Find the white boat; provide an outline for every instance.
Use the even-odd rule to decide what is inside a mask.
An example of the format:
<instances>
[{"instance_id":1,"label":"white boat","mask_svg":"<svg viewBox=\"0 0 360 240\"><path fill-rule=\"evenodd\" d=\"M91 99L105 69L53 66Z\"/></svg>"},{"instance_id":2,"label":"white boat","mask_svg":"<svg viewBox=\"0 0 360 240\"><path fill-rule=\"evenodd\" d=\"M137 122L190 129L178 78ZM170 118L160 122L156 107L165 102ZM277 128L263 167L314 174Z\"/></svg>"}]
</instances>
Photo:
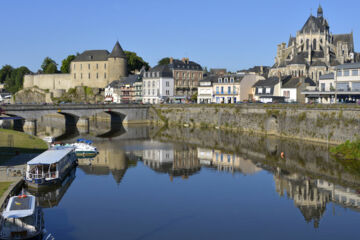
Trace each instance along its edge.
<instances>
[{"instance_id":1,"label":"white boat","mask_svg":"<svg viewBox=\"0 0 360 240\"><path fill-rule=\"evenodd\" d=\"M60 184L67 175L71 170L77 163L77 159L74 147L57 146L46 151L33 159L27 163L27 167L26 171L25 182L28 187L36 188L40 188L46 186Z\"/></svg>"},{"instance_id":2,"label":"white boat","mask_svg":"<svg viewBox=\"0 0 360 240\"><path fill-rule=\"evenodd\" d=\"M3 211L0 222L0 239L41 239L43 231L43 214L41 208L36 206L36 200L34 196L30 195L23 195L19 196L15 196L10 198L7 205L6 209Z\"/></svg>"},{"instance_id":3,"label":"white boat","mask_svg":"<svg viewBox=\"0 0 360 240\"><path fill-rule=\"evenodd\" d=\"M47 136L43 138L44 141L51 144L52 143L54 142L55 138L51 136Z\"/></svg>"}]
</instances>

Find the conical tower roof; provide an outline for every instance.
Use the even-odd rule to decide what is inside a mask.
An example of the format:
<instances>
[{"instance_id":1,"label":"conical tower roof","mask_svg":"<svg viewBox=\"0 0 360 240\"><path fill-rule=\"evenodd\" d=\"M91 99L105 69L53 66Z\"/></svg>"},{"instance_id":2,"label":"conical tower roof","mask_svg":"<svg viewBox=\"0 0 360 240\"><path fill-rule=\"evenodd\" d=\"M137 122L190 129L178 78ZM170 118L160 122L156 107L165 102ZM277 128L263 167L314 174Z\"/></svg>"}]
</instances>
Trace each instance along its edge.
<instances>
[{"instance_id":1,"label":"conical tower roof","mask_svg":"<svg viewBox=\"0 0 360 240\"><path fill-rule=\"evenodd\" d=\"M112 51L108 57L111 58L125 58L126 56L118 41L117 41Z\"/></svg>"}]
</instances>

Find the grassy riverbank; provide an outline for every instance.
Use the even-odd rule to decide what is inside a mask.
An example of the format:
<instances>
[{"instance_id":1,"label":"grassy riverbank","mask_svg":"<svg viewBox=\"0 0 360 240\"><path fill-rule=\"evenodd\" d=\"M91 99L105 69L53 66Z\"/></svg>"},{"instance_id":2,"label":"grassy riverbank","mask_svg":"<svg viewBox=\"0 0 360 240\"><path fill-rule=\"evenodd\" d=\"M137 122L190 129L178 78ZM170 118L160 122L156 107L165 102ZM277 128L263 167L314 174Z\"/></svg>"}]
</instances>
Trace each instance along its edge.
<instances>
[{"instance_id":1,"label":"grassy riverbank","mask_svg":"<svg viewBox=\"0 0 360 240\"><path fill-rule=\"evenodd\" d=\"M12 158L16 155L24 153L40 153L44 151L48 148L47 143L41 139L37 137L29 135L25 133L11 130L4 129L0 129L0 164Z\"/></svg>"},{"instance_id":2,"label":"grassy riverbank","mask_svg":"<svg viewBox=\"0 0 360 240\"><path fill-rule=\"evenodd\" d=\"M7 190L12 183L10 182L0 182L0 199L2 196Z\"/></svg>"},{"instance_id":3,"label":"grassy riverbank","mask_svg":"<svg viewBox=\"0 0 360 240\"><path fill-rule=\"evenodd\" d=\"M360 140L357 140L352 142L348 141L344 143L334 147L330 149L330 152L334 155L338 162L343 166L345 170L349 171L350 173L360 175Z\"/></svg>"}]
</instances>

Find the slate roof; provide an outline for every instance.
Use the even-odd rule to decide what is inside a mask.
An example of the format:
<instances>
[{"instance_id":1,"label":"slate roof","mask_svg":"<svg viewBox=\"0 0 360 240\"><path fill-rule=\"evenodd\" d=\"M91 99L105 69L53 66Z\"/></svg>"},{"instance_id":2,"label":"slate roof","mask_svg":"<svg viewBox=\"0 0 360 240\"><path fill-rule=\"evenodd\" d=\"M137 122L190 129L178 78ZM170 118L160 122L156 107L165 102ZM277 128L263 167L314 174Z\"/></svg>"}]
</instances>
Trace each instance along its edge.
<instances>
[{"instance_id":1,"label":"slate roof","mask_svg":"<svg viewBox=\"0 0 360 240\"><path fill-rule=\"evenodd\" d=\"M187 63L177 59L174 59L172 64L169 64L169 66L171 69L175 69L194 70L198 70L202 71L202 69L201 65L195 62L191 61L188 62L190 63Z\"/></svg>"},{"instance_id":2,"label":"slate roof","mask_svg":"<svg viewBox=\"0 0 360 240\"><path fill-rule=\"evenodd\" d=\"M307 64L306 60L305 60L308 54L307 52L303 52L299 53L288 63L289 65L294 64L301 64L305 65Z\"/></svg>"},{"instance_id":3,"label":"slate roof","mask_svg":"<svg viewBox=\"0 0 360 240\"><path fill-rule=\"evenodd\" d=\"M217 82L219 77L221 76L215 75L210 75L208 76L207 76L201 80L198 81L201 82L208 82L210 81L212 83Z\"/></svg>"},{"instance_id":4,"label":"slate roof","mask_svg":"<svg viewBox=\"0 0 360 240\"><path fill-rule=\"evenodd\" d=\"M360 63L344 63L346 64L339 65L334 68L336 69L356 69L360 68Z\"/></svg>"},{"instance_id":5,"label":"slate roof","mask_svg":"<svg viewBox=\"0 0 360 240\"><path fill-rule=\"evenodd\" d=\"M136 82L142 81L142 76L140 75L130 75L127 77L125 77L119 80L115 80L110 83L107 87L114 88L119 88L125 85L132 85Z\"/></svg>"},{"instance_id":6,"label":"slate roof","mask_svg":"<svg viewBox=\"0 0 360 240\"><path fill-rule=\"evenodd\" d=\"M309 33L311 32L316 33L320 31L322 33L328 30L329 28L327 21L322 17L318 17L310 16L302 28L300 32L303 33Z\"/></svg>"},{"instance_id":7,"label":"slate roof","mask_svg":"<svg viewBox=\"0 0 360 240\"><path fill-rule=\"evenodd\" d=\"M349 44L351 48L350 50L352 50L354 45L353 36L353 34L351 33L349 34L334 34L333 37L333 44L336 46L339 41L348 43Z\"/></svg>"},{"instance_id":8,"label":"slate roof","mask_svg":"<svg viewBox=\"0 0 360 240\"><path fill-rule=\"evenodd\" d=\"M150 73L150 74L154 72L156 73L159 72L159 77L173 77L173 74L171 69L170 68L171 64L167 64L169 65L158 65L153 68L151 68L148 72L144 74L144 78L150 78L152 77L148 77L147 74ZM156 77L158 77L157 74Z\"/></svg>"},{"instance_id":9,"label":"slate roof","mask_svg":"<svg viewBox=\"0 0 360 240\"><path fill-rule=\"evenodd\" d=\"M316 61L310 65L313 66L325 66L326 67L327 66L325 62L319 61Z\"/></svg>"},{"instance_id":10,"label":"slate roof","mask_svg":"<svg viewBox=\"0 0 360 240\"><path fill-rule=\"evenodd\" d=\"M108 57L109 53L107 50L89 50L85 51L76 57L73 61L74 62L91 61L106 61Z\"/></svg>"},{"instance_id":11,"label":"slate roof","mask_svg":"<svg viewBox=\"0 0 360 240\"><path fill-rule=\"evenodd\" d=\"M301 82L302 78L301 80L302 77L294 77L292 78L282 85L282 88L297 88ZM308 84L310 85L308 86L316 86L316 83L310 78L308 77L304 79L304 82Z\"/></svg>"},{"instance_id":12,"label":"slate roof","mask_svg":"<svg viewBox=\"0 0 360 240\"><path fill-rule=\"evenodd\" d=\"M330 74L325 74L319 77L319 80L330 80L334 79L334 73L328 73Z\"/></svg>"},{"instance_id":13,"label":"slate roof","mask_svg":"<svg viewBox=\"0 0 360 240\"><path fill-rule=\"evenodd\" d=\"M288 43L288 47L289 47L293 44L292 43L296 41L296 37L293 37L290 35Z\"/></svg>"},{"instance_id":14,"label":"slate roof","mask_svg":"<svg viewBox=\"0 0 360 240\"><path fill-rule=\"evenodd\" d=\"M117 41L112 51L108 57L113 58L126 58L126 56L118 41Z\"/></svg>"}]
</instances>

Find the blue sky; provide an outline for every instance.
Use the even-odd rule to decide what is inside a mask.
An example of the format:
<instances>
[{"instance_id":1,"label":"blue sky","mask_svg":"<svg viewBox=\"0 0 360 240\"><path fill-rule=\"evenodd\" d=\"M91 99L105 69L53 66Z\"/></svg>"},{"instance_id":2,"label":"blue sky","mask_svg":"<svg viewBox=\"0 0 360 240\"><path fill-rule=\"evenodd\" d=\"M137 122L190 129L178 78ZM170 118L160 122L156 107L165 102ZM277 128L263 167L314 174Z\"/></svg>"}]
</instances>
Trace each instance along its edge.
<instances>
[{"instance_id":1,"label":"blue sky","mask_svg":"<svg viewBox=\"0 0 360 240\"><path fill-rule=\"evenodd\" d=\"M0 65L9 64L15 67L24 65L35 71L40 68L43 59L48 56L56 60L59 65L66 56L89 49L106 49L110 51L118 39L124 50L134 51L153 66L163 57L170 56L177 58L188 57L206 67L224 67L232 71L258 65L273 65L277 44L288 41L290 33L294 35L304 24L311 12L315 15L319 2L323 7L325 16L329 21L330 29L334 34L354 32L355 50L359 52L360 36L360 22L358 18L358 9L360 9L360 0L304 0L300 1L286 0L254 0L250 1L234 0L103 0L51 0L2 0L0 19Z\"/></svg>"}]
</instances>

